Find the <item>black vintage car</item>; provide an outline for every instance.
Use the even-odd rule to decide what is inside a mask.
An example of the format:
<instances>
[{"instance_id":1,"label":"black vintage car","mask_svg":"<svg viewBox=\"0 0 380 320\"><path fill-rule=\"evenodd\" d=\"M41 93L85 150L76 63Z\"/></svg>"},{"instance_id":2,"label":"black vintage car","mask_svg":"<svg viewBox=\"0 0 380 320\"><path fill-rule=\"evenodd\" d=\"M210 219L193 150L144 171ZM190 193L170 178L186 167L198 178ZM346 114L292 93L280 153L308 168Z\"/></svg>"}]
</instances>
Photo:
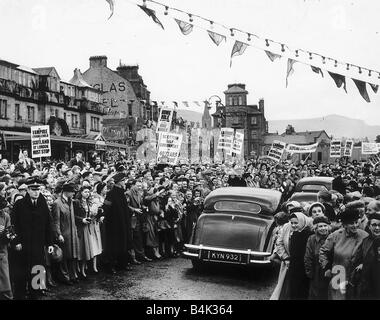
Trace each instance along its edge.
<instances>
[{"instance_id":1,"label":"black vintage car","mask_svg":"<svg viewBox=\"0 0 380 320\"><path fill-rule=\"evenodd\" d=\"M248 265L253 264L271 264L268 258L272 252L273 244L272 233L275 226L274 221L274 215L277 211L280 204L281 196L280 191L257 188L241 187L227 187L212 191L205 200L203 213L199 217L190 242L185 247L184 256L192 260L194 267L198 267L203 262L213 262Z\"/></svg>"},{"instance_id":2,"label":"black vintage car","mask_svg":"<svg viewBox=\"0 0 380 320\"><path fill-rule=\"evenodd\" d=\"M290 197L289 201L307 202L311 203L317 201L317 195L319 191L323 189L330 190L332 189L332 182L334 178L330 177L307 177L299 180L295 187L294 194Z\"/></svg>"}]
</instances>

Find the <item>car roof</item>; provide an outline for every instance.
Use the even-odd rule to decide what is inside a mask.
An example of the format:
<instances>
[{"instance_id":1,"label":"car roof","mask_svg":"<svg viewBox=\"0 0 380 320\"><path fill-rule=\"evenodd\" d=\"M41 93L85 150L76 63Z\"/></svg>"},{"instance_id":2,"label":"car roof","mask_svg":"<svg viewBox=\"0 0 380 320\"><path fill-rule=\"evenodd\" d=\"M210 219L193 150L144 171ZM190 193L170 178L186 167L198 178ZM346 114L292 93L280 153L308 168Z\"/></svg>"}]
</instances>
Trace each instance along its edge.
<instances>
[{"instance_id":1,"label":"car roof","mask_svg":"<svg viewBox=\"0 0 380 320\"><path fill-rule=\"evenodd\" d=\"M272 213L278 208L282 195L280 191L275 190L259 188L245 187L225 187L223 188L219 188L213 191L207 196L205 200L204 205L205 210L214 210L213 204L218 201L223 200L227 200L246 201L256 203L260 205L264 210Z\"/></svg>"},{"instance_id":2,"label":"car roof","mask_svg":"<svg viewBox=\"0 0 380 320\"><path fill-rule=\"evenodd\" d=\"M306 177L301 179L300 179L298 183L296 184L317 184L332 183L332 182L334 178L332 177Z\"/></svg>"},{"instance_id":3,"label":"car roof","mask_svg":"<svg viewBox=\"0 0 380 320\"><path fill-rule=\"evenodd\" d=\"M301 202L306 201L312 201L308 199L312 199L314 203L316 200L317 202L317 193L313 192L296 192L290 197L289 201L293 201L293 200Z\"/></svg>"}]
</instances>

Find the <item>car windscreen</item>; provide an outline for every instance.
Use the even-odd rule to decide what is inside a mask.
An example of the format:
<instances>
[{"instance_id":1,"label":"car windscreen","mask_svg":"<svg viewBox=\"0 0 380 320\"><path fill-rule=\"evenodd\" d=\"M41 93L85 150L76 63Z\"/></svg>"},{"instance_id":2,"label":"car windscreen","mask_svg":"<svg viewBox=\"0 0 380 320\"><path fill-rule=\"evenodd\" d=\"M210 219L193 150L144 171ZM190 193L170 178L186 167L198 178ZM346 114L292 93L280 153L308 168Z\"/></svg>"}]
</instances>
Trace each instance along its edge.
<instances>
[{"instance_id":1,"label":"car windscreen","mask_svg":"<svg viewBox=\"0 0 380 320\"><path fill-rule=\"evenodd\" d=\"M321 184L307 184L302 186L302 191L309 192L317 192L323 190L327 190L326 186L325 186Z\"/></svg>"},{"instance_id":2,"label":"car windscreen","mask_svg":"<svg viewBox=\"0 0 380 320\"><path fill-rule=\"evenodd\" d=\"M257 204L248 202L232 201L226 200L222 200L224 201L217 201L214 205L215 210L220 211L225 211L248 212L258 214L261 212L261 206Z\"/></svg>"}]
</instances>

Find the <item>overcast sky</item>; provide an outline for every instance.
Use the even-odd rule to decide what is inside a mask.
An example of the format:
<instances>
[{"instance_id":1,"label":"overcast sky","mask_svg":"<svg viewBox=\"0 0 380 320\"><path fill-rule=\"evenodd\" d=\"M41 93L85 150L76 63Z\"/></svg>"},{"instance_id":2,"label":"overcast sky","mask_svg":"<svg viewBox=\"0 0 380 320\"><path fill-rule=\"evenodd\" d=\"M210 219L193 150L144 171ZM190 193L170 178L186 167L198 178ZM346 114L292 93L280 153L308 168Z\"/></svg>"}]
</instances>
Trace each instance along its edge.
<instances>
[{"instance_id":1,"label":"overcast sky","mask_svg":"<svg viewBox=\"0 0 380 320\"><path fill-rule=\"evenodd\" d=\"M152 100L181 101L203 101L216 93L224 99L223 92L229 83L245 83L249 92L248 102L255 105L262 96L265 100L267 120L314 117L335 114L364 120L369 124L380 124L380 91L376 95L369 89L372 102L368 103L363 100L352 81L347 81L348 94L336 87L332 79L326 73L323 79L304 65L296 64L294 73L289 80L289 86L285 89L286 59L271 62L263 51L249 47L242 56L234 57L231 69L229 62L233 41L229 40L218 47L211 41L205 31L196 28L187 36L182 35L172 18L158 15L165 27L165 31L159 27L135 5L126 0L116 0L115 15L108 21L109 9L106 0L0 0L0 25L1 35L0 58L31 67L55 66L62 79L69 80L77 66L83 73L88 67L88 58L93 55L108 55L108 67L115 70L120 60L126 64L139 64L141 74L151 93ZM286 43L291 47L305 49L375 70L380 70L380 0L210 0L162 0L161 2L261 36Z\"/></svg>"}]
</instances>

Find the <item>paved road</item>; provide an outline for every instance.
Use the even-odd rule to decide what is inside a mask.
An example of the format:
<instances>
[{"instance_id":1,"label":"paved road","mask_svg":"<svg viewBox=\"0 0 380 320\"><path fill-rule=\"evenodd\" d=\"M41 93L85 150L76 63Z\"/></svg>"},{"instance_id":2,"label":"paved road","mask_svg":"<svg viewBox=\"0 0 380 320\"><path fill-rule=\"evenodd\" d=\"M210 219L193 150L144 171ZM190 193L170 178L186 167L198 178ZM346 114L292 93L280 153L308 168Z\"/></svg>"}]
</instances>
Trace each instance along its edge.
<instances>
[{"instance_id":1,"label":"paved road","mask_svg":"<svg viewBox=\"0 0 380 320\"><path fill-rule=\"evenodd\" d=\"M234 299L239 300L255 299L264 300L269 298L276 284L277 274L276 270L266 270L249 267L212 265L201 271L194 271L190 261L182 258L177 258L145 263L140 266L134 266L134 271L125 271L112 275L101 273L95 276L89 276L89 279L74 286L59 285L59 287L53 289L45 299L106 300L116 300L120 299L135 300L176 300L180 299L199 300L207 299L216 300Z\"/></svg>"}]
</instances>

